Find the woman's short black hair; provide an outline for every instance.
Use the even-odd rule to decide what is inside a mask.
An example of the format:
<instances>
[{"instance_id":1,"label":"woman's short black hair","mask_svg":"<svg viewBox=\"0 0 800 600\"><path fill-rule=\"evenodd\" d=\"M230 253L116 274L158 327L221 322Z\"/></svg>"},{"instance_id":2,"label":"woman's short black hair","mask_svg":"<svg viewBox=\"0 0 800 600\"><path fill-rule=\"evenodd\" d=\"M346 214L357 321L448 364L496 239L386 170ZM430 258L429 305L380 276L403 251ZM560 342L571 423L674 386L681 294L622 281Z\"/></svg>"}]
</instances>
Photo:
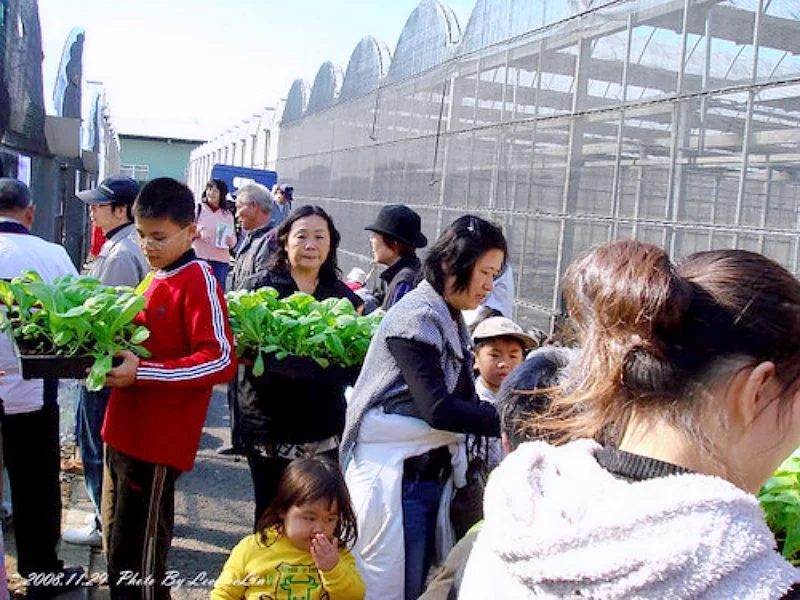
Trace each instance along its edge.
<instances>
[{"instance_id":1,"label":"woman's short black hair","mask_svg":"<svg viewBox=\"0 0 800 600\"><path fill-rule=\"evenodd\" d=\"M511 372L503 381L497 396L496 408L500 416L501 432L506 434L512 449L516 449L523 442L544 438L535 428L536 417L545 413L550 405L556 388L566 381L570 368L578 358L578 350L570 348L551 346L546 346L536 350L525 360L516 367Z\"/></svg>"},{"instance_id":2,"label":"woman's short black hair","mask_svg":"<svg viewBox=\"0 0 800 600\"><path fill-rule=\"evenodd\" d=\"M444 294L446 276L454 276L454 292L460 292L468 287L474 266L480 257L490 250L495 249L502 251L505 259L507 252L507 243L500 227L477 216L465 215L457 219L446 228L430 249L424 260L422 268L422 277L430 283L439 294Z\"/></svg>"},{"instance_id":3,"label":"woman's short black hair","mask_svg":"<svg viewBox=\"0 0 800 600\"><path fill-rule=\"evenodd\" d=\"M289 272L290 266L286 245L292 226L297 220L310 216L319 216L327 222L330 240L330 250L327 258L320 268L319 279L327 281L340 279L341 273L338 267L337 254L341 237L332 220L325 210L318 206L304 205L293 210L285 220L280 225L277 232L277 247L268 260L267 268L274 271Z\"/></svg>"},{"instance_id":4,"label":"woman's short black hair","mask_svg":"<svg viewBox=\"0 0 800 600\"><path fill-rule=\"evenodd\" d=\"M184 184L172 178L163 177L154 179L147 183L140 191L133 205L133 215L138 218L157 219L164 219L169 220L181 227L188 227L195 219L195 200L192 191Z\"/></svg>"},{"instance_id":5,"label":"woman's short black hair","mask_svg":"<svg viewBox=\"0 0 800 600\"><path fill-rule=\"evenodd\" d=\"M220 195L219 208L229 211L227 197L229 193L228 185L222 180L217 178L213 178L208 181L203 190L201 200L203 203L208 204L207 195L208 188L214 187L218 190Z\"/></svg>"}]
</instances>

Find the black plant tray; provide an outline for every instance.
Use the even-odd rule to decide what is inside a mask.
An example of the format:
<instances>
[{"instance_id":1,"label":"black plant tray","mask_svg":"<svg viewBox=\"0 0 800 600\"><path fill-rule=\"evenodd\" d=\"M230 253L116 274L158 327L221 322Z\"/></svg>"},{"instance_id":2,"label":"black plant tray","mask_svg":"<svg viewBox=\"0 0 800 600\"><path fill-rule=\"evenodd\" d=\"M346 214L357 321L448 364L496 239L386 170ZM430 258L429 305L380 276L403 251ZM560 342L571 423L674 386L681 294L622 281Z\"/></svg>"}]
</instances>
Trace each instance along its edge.
<instances>
[{"instance_id":1,"label":"black plant tray","mask_svg":"<svg viewBox=\"0 0 800 600\"><path fill-rule=\"evenodd\" d=\"M313 358L289 355L278 361L274 354L264 354L265 372L279 375L291 379L310 381L321 384L336 385L346 385L354 383L360 371L360 367L345 367L337 365L322 368Z\"/></svg>"},{"instance_id":2,"label":"black plant tray","mask_svg":"<svg viewBox=\"0 0 800 600\"><path fill-rule=\"evenodd\" d=\"M85 355L66 357L54 355L30 355L20 354L17 349L17 355L21 374L24 379L86 379L88 370L93 366L94 358L90 355ZM111 362L114 367L119 366L122 362L122 358L114 357Z\"/></svg>"},{"instance_id":3,"label":"black plant tray","mask_svg":"<svg viewBox=\"0 0 800 600\"><path fill-rule=\"evenodd\" d=\"M73 379L84 379L87 375L87 370L91 368L94 360L93 356L82 356L64 357L52 355L19 355L19 362L21 374L24 379L48 379L52 378Z\"/></svg>"}]
</instances>

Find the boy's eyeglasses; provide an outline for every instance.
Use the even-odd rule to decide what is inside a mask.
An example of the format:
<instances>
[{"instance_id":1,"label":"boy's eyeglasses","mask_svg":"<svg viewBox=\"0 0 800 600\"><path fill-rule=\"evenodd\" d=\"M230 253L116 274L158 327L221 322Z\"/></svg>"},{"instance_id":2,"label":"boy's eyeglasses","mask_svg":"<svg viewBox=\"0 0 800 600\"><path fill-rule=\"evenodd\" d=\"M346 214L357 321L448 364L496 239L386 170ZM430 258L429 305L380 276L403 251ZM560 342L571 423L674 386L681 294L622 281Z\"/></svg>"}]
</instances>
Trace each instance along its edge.
<instances>
[{"instance_id":1,"label":"boy's eyeglasses","mask_svg":"<svg viewBox=\"0 0 800 600\"><path fill-rule=\"evenodd\" d=\"M143 249L150 248L157 251L163 250L176 238L189 227L185 227L174 234L162 240L157 240L150 238L144 238L140 235L138 235L138 244Z\"/></svg>"}]
</instances>

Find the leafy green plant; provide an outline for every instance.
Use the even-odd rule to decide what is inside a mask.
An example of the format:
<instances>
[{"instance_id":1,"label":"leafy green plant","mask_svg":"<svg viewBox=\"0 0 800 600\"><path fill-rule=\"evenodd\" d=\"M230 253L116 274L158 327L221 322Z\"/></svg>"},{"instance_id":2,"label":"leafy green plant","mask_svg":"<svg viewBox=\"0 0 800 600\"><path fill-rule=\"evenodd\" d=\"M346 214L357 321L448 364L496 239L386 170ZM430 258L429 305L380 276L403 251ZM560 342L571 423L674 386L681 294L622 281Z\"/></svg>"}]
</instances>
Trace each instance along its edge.
<instances>
[{"instance_id":1,"label":"leafy green plant","mask_svg":"<svg viewBox=\"0 0 800 600\"><path fill-rule=\"evenodd\" d=\"M796 453L784 461L772 477L764 486L759 493L758 498L764 510L768 524L775 535L780 550L784 557L796 565L800 565L800 454Z\"/></svg>"},{"instance_id":2,"label":"leafy green plant","mask_svg":"<svg viewBox=\"0 0 800 600\"><path fill-rule=\"evenodd\" d=\"M291 355L311 358L323 368L333 365L348 367L360 365L363 361L371 339L380 323L380 316L359 316L350 301L344 298L334 298L318 301L308 294L297 292L283 299L278 299L278 292L269 286L258 290L231 292L227 296L231 326L237 342L237 356L250 356L254 361L253 371L256 376L263 374L265 355L273 354L279 360Z\"/></svg>"},{"instance_id":3,"label":"leafy green plant","mask_svg":"<svg viewBox=\"0 0 800 600\"><path fill-rule=\"evenodd\" d=\"M112 357L121 350L130 350L143 357L149 356L149 352L139 345L151 335L147 327L134 325L133 319L145 306L145 297L129 288L104 286L98 279L90 277L62 276L46 284L35 271L26 271L22 276L11 281L0 281L0 301L6 308L6 317L0 328L13 336L21 355L53 355L61 357L92 356L94 361L86 380L87 390L96 391L102 388L107 374L112 369Z\"/></svg>"}]
</instances>

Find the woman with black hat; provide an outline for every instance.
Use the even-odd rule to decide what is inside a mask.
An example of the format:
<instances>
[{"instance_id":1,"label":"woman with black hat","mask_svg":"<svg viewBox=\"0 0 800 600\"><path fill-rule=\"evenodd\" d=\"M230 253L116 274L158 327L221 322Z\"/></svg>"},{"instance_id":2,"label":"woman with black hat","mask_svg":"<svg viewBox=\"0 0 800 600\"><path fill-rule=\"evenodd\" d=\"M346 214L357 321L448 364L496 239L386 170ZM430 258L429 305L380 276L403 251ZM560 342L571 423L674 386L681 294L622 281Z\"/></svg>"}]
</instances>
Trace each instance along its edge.
<instances>
[{"instance_id":1,"label":"woman with black hat","mask_svg":"<svg viewBox=\"0 0 800 600\"><path fill-rule=\"evenodd\" d=\"M415 253L415 249L427 246L427 238L421 233L421 218L416 212L404 205L386 205L381 209L375 222L364 229L371 231L370 240L374 262L387 267L380 276L379 288L373 293L382 301L381 309L387 310L401 298L415 287L421 264Z\"/></svg>"}]
</instances>

